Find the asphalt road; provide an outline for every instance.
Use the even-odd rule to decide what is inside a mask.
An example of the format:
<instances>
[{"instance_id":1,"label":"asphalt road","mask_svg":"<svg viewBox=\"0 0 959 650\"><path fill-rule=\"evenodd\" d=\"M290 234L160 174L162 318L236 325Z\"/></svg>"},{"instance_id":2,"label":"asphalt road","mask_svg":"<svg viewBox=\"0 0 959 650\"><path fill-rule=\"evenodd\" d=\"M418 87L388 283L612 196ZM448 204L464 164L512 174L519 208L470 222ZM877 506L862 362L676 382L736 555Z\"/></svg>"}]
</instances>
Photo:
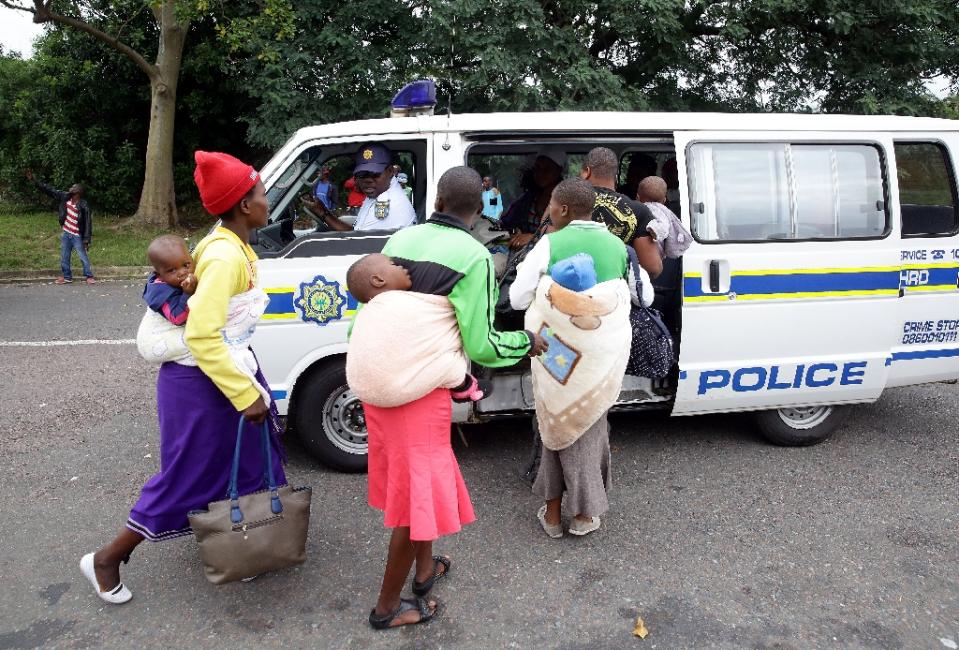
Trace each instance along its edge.
<instances>
[{"instance_id":1,"label":"asphalt road","mask_svg":"<svg viewBox=\"0 0 959 650\"><path fill-rule=\"evenodd\" d=\"M89 345L72 347L0 347L0 549L0 647L211 648L289 647L294 648L956 648L959 638L959 386L941 384L888 391L877 404L853 407L844 428L825 444L805 449L776 449L757 438L746 416L679 418L655 416L613 418L614 491L602 531L585 538L547 539L535 523L537 500L516 476L528 452L528 424L518 421L469 428L456 449L480 519L436 548L454 557L452 576L435 588L442 612L432 624L376 633L365 623L381 577L388 533L365 501L365 476L333 473L311 460L294 439L288 442L290 480L315 487L307 564L247 583L215 587L204 580L192 538L140 547L123 573L135 600L119 608L97 600L76 567L80 556L108 540L121 525L143 482L156 470L158 457L154 397L155 370L140 360L133 345ZM103 283L92 286L42 285L0 286L0 341L133 338L141 311L139 283ZM650 632L644 641L631 635L636 616L642 616Z\"/></svg>"}]
</instances>

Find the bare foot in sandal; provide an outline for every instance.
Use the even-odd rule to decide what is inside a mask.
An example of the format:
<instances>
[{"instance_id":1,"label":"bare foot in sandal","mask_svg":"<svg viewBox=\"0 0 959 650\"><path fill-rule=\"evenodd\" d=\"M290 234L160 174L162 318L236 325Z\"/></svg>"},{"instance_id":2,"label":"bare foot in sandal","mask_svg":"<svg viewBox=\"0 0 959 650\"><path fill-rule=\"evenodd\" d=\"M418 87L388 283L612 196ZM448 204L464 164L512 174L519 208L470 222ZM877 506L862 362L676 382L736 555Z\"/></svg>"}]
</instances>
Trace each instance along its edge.
<instances>
[{"instance_id":1,"label":"bare foot in sandal","mask_svg":"<svg viewBox=\"0 0 959 650\"><path fill-rule=\"evenodd\" d=\"M407 599L403 598L396 609L391 612L380 614L375 609L371 610L369 617L370 625L375 629L381 630L385 629L428 622L434 617L437 607L436 601L423 599L425 598Z\"/></svg>"}]
</instances>

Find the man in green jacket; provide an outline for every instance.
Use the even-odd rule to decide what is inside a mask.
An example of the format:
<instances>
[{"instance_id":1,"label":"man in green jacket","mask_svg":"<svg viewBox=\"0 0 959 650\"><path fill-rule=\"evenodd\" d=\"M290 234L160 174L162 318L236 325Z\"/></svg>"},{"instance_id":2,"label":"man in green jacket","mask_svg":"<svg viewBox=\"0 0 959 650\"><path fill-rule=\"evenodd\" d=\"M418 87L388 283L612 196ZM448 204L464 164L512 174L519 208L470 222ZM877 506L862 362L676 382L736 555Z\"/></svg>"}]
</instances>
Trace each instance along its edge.
<instances>
[{"instance_id":1,"label":"man in green jacket","mask_svg":"<svg viewBox=\"0 0 959 650\"><path fill-rule=\"evenodd\" d=\"M527 330L500 332L494 326L495 307L499 293L491 255L470 233L470 227L482 208L482 179L476 171L461 165L444 172L438 183L435 211L425 224L399 230L388 241L382 253L408 270L416 290L425 293L447 296L454 308L466 355L475 363L494 368L514 365L527 355L534 356L545 350L548 344L536 334Z\"/></svg>"}]
</instances>

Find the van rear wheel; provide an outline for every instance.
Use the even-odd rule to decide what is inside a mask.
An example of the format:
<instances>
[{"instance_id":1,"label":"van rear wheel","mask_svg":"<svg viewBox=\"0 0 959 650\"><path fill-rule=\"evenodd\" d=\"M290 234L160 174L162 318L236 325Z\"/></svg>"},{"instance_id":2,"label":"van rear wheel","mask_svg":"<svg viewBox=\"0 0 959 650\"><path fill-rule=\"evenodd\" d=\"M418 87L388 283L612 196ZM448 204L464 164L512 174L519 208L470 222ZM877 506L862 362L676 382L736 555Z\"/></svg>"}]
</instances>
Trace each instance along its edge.
<instances>
[{"instance_id":1,"label":"van rear wheel","mask_svg":"<svg viewBox=\"0 0 959 650\"><path fill-rule=\"evenodd\" d=\"M345 364L341 359L317 369L304 379L302 386L297 386L295 394L294 427L302 443L312 455L331 468L346 472L362 472L367 470L367 428L361 402L351 391L346 381Z\"/></svg>"},{"instance_id":2,"label":"van rear wheel","mask_svg":"<svg viewBox=\"0 0 959 650\"><path fill-rule=\"evenodd\" d=\"M786 407L779 409L756 412L755 418L762 435L770 442L783 446L807 446L820 443L829 438L841 422L846 409L836 406L819 405L802 407Z\"/></svg>"}]
</instances>

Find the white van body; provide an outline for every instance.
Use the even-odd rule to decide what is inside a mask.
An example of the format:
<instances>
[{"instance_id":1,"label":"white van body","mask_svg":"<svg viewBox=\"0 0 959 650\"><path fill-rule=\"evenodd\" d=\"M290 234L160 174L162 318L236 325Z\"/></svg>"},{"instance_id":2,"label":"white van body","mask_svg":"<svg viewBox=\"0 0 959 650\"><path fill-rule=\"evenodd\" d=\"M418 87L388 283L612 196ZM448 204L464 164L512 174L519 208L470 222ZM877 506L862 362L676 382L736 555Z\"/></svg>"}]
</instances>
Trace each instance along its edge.
<instances>
[{"instance_id":1,"label":"white van body","mask_svg":"<svg viewBox=\"0 0 959 650\"><path fill-rule=\"evenodd\" d=\"M301 128L261 171L271 204L271 222L258 241L260 282L272 300L253 342L280 411L322 459L345 470L365 468L365 421L346 384L329 378L342 372L349 321L357 306L345 287L345 271L361 255L381 249L389 232L326 233L287 228L285 239L275 234L296 209L296 198L318 166L335 157L347 169L350 155L366 141L381 141L405 156L420 222L429 216L439 175L453 166L509 164L548 145L562 147L574 158L599 145L611 147L620 157L644 153L660 161L675 157L678 199L674 208L695 239L676 269L674 286L657 287L657 295L675 294L671 317L680 348L675 376L662 382L628 376L620 402L622 408L667 407L673 415L758 410L764 431L777 443L806 444L823 439L835 425L836 405L874 401L886 387L959 379L959 220L954 169L959 152L959 122L932 118L772 114L593 113L557 112L404 117ZM458 422L529 413L533 405L529 371L496 371L493 397L453 411Z\"/></svg>"}]
</instances>

